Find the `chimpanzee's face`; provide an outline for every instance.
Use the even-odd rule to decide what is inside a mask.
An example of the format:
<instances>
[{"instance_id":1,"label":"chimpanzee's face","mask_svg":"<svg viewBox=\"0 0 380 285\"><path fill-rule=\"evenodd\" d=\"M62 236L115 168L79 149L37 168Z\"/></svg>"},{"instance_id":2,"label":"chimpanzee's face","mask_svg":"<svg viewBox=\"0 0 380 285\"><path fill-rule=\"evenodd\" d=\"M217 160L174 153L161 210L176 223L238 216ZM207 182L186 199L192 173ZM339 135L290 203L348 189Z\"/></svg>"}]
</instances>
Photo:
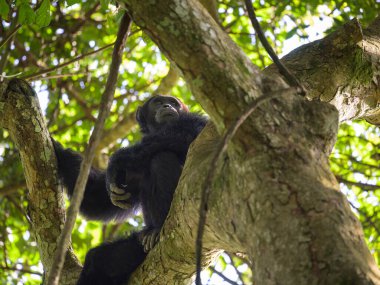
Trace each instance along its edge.
<instances>
[{"instance_id":1,"label":"chimpanzee's face","mask_svg":"<svg viewBox=\"0 0 380 285\"><path fill-rule=\"evenodd\" d=\"M187 112L187 110L184 110L182 102L175 98L176 97L168 96L157 95L148 100L142 107L138 109L137 115L137 119L143 131L148 133L156 131L161 127L171 121L176 120L179 118L181 112Z\"/></svg>"}]
</instances>

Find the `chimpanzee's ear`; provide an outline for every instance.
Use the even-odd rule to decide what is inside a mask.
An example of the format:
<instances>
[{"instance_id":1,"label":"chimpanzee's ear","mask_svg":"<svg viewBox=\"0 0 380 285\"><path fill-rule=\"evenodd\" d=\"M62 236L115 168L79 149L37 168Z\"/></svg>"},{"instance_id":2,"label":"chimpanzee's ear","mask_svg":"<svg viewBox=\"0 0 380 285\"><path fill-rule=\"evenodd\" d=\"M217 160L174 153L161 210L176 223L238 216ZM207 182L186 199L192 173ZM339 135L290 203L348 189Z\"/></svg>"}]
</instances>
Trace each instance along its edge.
<instances>
[{"instance_id":1,"label":"chimpanzee's ear","mask_svg":"<svg viewBox=\"0 0 380 285\"><path fill-rule=\"evenodd\" d=\"M180 103L182 108L182 112L183 111L187 113L189 112L189 109L188 108L182 101L178 100Z\"/></svg>"}]
</instances>

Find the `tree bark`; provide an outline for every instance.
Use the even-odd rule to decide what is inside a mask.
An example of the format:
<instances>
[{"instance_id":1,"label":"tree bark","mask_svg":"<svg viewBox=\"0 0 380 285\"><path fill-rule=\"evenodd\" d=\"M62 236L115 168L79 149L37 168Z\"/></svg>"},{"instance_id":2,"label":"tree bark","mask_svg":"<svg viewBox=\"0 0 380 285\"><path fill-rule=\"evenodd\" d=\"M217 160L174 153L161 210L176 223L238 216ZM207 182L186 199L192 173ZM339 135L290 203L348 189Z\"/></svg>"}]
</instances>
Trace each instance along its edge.
<instances>
[{"instance_id":1,"label":"tree bark","mask_svg":"<svg viewBox=\"0 0 380 285\"><path fill-rule=\"evenodd\" d=\"M378 284L380 279L379 271L364 241L361 225L352 212L344 196L340 193L338 184L329 169L328 157L335 140L339 117L334 106L320 101L330 101L334 98L339 111L341 120L374 117L379 110L379 88L376 82L379 54L377 29L373 27L365 31L373 36L364 36L358 23L354 21L343 29L318 42L307 45L300 54L289 54L286 62L306 85L310 98L321 99L311 101L295 96L279 98L266 104L251 116L236 135L220 168L218 177L214 181L210 202L205 236L204 255L211 256L218 249L245 252L255 261L254 273L256 284ZM166 54L181 70L196 97L216 125L218 133L223 133L255 97L286 87L281 79L272 69L261 73L211 19L198 2L193 0L161 1L159 5L154 1L124 0L125 5L137 24L145 30ZM204 146L207 129L194 146L188 158L160 243L136 273L134 283L144 280L144 284L165 284L165 276L191 276L194 272L194 248L201 186L204 175L208 170L212 148ZM151 278L146 275L146 268L154 270ZM212 136L209 140L214 141L218 136ZM298 59L302 54L304 61ZM326 84L326 74L329 78Z\"/></svg>"},{"instance_id":2,"label":"tree bark","mask_svg":"<svg viewBox=\"0 0 380 285\"><path fill-rule=\"evenodd\" d=\"M380 34L380 17L367 28L363 30L356 18L345 25L339 30L323 39L304 45L288 54L283 59L286 66L302 81L309 91L308 97L313 100L319 100L330 103L338 109L341 121L356 119L364 119L373 124L380 124L380 64L379 60L380 48L379 38ZM271 66L263 72L268 75L278 72L275 66Z\"/></svg>"},{"instance_id":3,"label":"tree bark","mask_svg":"<svg viewBox=\"0 0 380 285\"><path fill-rule=\"evenodd\" d=\"M59 187L56 168L56 160L49 133L46 127L46 123L40 108L37 96L31 87L23 80L14 79L9 81L4 79L0 85L0 127L8 130L12 139L20 153L28 190L28 219L31 224L31 231L38 244L41 260L44 266L45 276L49 273L57 243L58 238L65 219L65 211L62 188ZM63 272L62 284L74 284L78 277L81 269L78 261L70 247L66 256L66 260Z\"/></svg>"},{"instance_id":4,"label":"tree bark","mask_svg":"<svg viewBox=\"0 0 380 285\"><path fill-rule=\"evenodd\" d=\"M229 146L227 154L218 166L218 174L212 186L203 247L203 266L208 265L222 250L247 253L254 262L254 275L256 284L380 284L379 271L365 243L360 223L351 211L345 198L339 191L338 184L329 169L328 156L334 143L339 120L363 118L376 123L379 119L379 20L363 32L356 21L324 39L301 48L286 56L286 63L307 87L311 101L296 95L279 97L261 106L242 126ZM138 25L144 29L183 73L195 96L210 116L214 124L209 124L191 148L169 215L162 232L160 241L134 275L131 284L187 284L195 272L195 241L202 184L221 134L232 124L255 98L287 87L273 67L261 73L220 28L198 1L192 0L150 1L125 0L124 3ZM57 187L53 150L35 95L23 81L3 81L0 87L0 126L7 128L20 151L30 195L30 216L44 267L48 271L64 217L61 192ZM64 268L62 284L72 284L80 269L71 250Z\"/></svg>"}]
</instances>

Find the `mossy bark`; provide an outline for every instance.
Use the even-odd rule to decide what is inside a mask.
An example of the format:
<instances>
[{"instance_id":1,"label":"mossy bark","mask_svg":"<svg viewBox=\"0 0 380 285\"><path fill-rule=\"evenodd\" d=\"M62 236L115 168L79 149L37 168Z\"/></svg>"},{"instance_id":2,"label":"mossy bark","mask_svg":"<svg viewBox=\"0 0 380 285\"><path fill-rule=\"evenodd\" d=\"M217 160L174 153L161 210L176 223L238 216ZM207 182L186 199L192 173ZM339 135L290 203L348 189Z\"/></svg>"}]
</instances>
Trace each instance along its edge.
<instances>
[{"instance_id":1,"label":"mossy bark","mask_svg":"<svg viewBox=\"0 0 380 285\"><path fill-rule=\"evenodd\" d=\"M329 168L328 157L335 141L339 120L374 117L378 110L379 87L374 83L380 52L372 47L370 55L365 47L369 38L364 36L358 23L354 22L324 39L301 48L302 52L288 55L286 62L306 86L312 101L295 95L272 100L258 109L243 125L228 148L228 153L219 166L209 203L206 229L204 240L204 255L209 256L221 249L247 253L254 261L254 275L256 284L380 284L379 270L365 243L361 226L344 197L339 191L339 186ZM195 96L210 116L217 130L209 140L214 147L219 135L224 133L254 98L287 87L274 68L263 72L259 71L204 10L197 0L153 1L124 0L124 3L137 24L145 30L166 54L182 71ZM144 279L144 284L165 284L165 276L191 276L194 272L194 249L200 194L203 180L210 164L213 148L205 146L206 130L195 144L189 156L164 229L161 241L135 275L133 285ZM320 101L333 101L343 97L348 104L336 104L339 114L333 105ZM182 264L170 265L172 260L183 260ZM154 278L147 277L147 268L153 271ZM344 94L338 90L342 90L333 86L344 86ZM369 94L372 104L366 104ZM326 84L326 71L330 79ZM173 251L180 255L167 255ZM312 58L308 58L308 52L312 52ZM159 256L161 265L156 265Z\"/></svg>"},{"instance_id":2,"label":"mossy bark","mask_svg":"<svg viewBox=\"0 0 380 285\"><path fill-rule=\"evenodd\" d=\"M254 275L256 284L380 284L379 271L364 241L361 227L349 206L329 168L328 157L335 140L339 119L365 118L372 122L379 120L379 91L378 80L379 48L379 21L375 21L373 25L362 33L359 25L354 21L354 30L343 30L322 40L303 47L286 57L286 62L306 86L312 101L295 95L279 97L264 104L244 123L229 146L227 154L217 167L218 174L212 186L204 238L203 259L205 267L222 250L247 253L254 262ZM150 0L146 1L126 0L124 2L137 24L144 29L183 73L195 96L210 116L212 121L191 148L168 218L163 229L160 241L134 275L131 284L187 284L195 272L195 240L202 183L221 135L232 124L256 97L287 87L274 68L260 72L212 19L197 0ZM0 86L0 126L8 129L20 152L30 193L30 216L45 269L49 271L56 242L63 221L62 192L57 190L56 167L50 139L33 92L21 81L3 81ZM68 284L78 275L79 267L70 251L63 275L63 284ZM332 74L326 84L326 73ZM338 107L338 113L332 104L320 101L328 101Z\"/></svg>"},{"instance_id":3,"label":"mossy bark","mask_svg":"<svg viewBox=\"0 0 380 285\"><path fill-rule=\"evenodd\" d=\"M62 188L59 187L56 169L56 160L53 148L43 115L40 108L37 96L33 90L25 81L14 79L12 80L3 80L0 85L0 127L8 130L12 139L20 153L28 190L28 213L32 234L37 242L40 254L41 260L44 266L45 276L50 270L58 238L65 219L65 211ZM67 252L65 267L62 275L61 284L74 284L79 275L80 269L80 265L71 248Z\"/></svg>"}]
</instances>

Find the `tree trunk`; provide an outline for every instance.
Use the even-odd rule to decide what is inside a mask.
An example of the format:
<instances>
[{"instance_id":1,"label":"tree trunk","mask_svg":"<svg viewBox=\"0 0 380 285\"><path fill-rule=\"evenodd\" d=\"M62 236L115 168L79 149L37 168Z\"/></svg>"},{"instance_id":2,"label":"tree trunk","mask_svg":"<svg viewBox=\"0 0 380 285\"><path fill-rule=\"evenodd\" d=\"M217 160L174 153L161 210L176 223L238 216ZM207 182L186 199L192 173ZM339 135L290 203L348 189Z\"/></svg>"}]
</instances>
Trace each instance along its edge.
<instances>
[{"instance_id":1,"label":"tree trunk","mask_svg":"<svg viewBox=\"0 0 380 285\"><path fill-rule=\"evenodd\" d=\"M231 144L215 179L208 209L204 254L209 257L218 249L245 252L255 261L254 276L257 284L380 284L379 270L365 243L360 223L351 211L345 198L339 191L339 186L329 168L328 157L335 141L339 118L334 106L316 100L310 101L295 95L276 99L258 109L243 125ZM218 133L222 133L237 119L248 103L259 96L286 87L280 77L272 69L261 73L211 18L196 0L160 1L159 5L154 1L125 0L124 3L137 24L145 30L166 54L182 71L195 96L215 123ZM379 107L378 67L379 63L378 21L363 34L358 23L354 21L341 30L320 41L309 44L287 57L287 64L305 84L311 98L318 98L322 101L332 101L339 110L341 120L361 117L378 119ZM208 134L203 133L188 158L161 241L135 276L134 281L145 280L144 284L165 284L165 276L191 276L194 271L194 249L200 194L204 173L207 173L213 148L204 145ZM146 276L146 267L155 270L151 279ZM175 263L179 258L186 267ZM213 136L210 141L218 138Z\"/></svg>"},{"instance_id":2,"label":"tree trunk","mask_svg":"<svg viewBox=\"0 0 380 285\"><path fill-rule=\"evenodd\" d=\"M363 30L356 18L344 25L341 29L325 38L303 46L293 51L283 58L284 62L309 90L308 97L311 99L329 102L338 109L341 121L356 119L364 119L373 124L380 124L380 94L379 90L380 70L379 56L380 52L380 44L379 40L380 32L380 17L367 28ZM277 73L276 67L272 65L263 73L268 74Z\"/></svg>"},{"instance_id":3,"label":"tree trunk","mask_svg":"<svg viewBox=\"0 0 380 285\"><path fill-rule=\"evenodd\" d=\"M0 85L0 127L4 128L8 130L12 139L20 153L28 190L28 219L31 223L31 231L34 237L37 242L46 277L51 267L59 235L63 226L65 216L65 212L62 188L58 188L58 183L56 167L56 160L53 148L47 128L46 123L41 111L37 97L33 89L23 80L14 79L12 80L3 80ZM71 248L67 253L65 265L62 274L61 284L74 284L79 276L81 267Z\"/></svg>"},{"instance_id":4,"label":"tree trunk","mask_svg":"<svg viewBox=\"0 0 380 285\"><path fill-rule=\"evenodd\" d=\"M203 246L203 265L207 265L223 250L246 253L254 262L254 276L256 284L380 284L379 271L364 241L361 227L349 206L329 168L328 157L335 140L339 120L365 118L372 122L379 122L379 71L380 22L376 22L362 33L359 23L353 21L341 30L320 41L305 46L286 56L286 63L307 87L309 97L316 100L310 101L297 95L281 96L262 105L242 126L228 147L227 153L218 166L217 175L212 186ZM272 67L261 73L222 30L200 4L196 0L157 1L124 0L124 3L138 25L144 29L183 73L195 96L210 116L213 124L209 124L191 148L168 218L163 229L160 241L134 275L131 284L187 284L195 272L195 241L202 184L221 134L232 124L255 98L288 87ZM7 128L20 151L30 195L30 217L45 270L50 270L52 256L64 217L61 191L57 189L54 152L34 94L22 81L3 81L0 86L0 126ZM64 269L62 284L72 284L79 271L79 267L70 250Z\"/></svg>"}]
</instances>

